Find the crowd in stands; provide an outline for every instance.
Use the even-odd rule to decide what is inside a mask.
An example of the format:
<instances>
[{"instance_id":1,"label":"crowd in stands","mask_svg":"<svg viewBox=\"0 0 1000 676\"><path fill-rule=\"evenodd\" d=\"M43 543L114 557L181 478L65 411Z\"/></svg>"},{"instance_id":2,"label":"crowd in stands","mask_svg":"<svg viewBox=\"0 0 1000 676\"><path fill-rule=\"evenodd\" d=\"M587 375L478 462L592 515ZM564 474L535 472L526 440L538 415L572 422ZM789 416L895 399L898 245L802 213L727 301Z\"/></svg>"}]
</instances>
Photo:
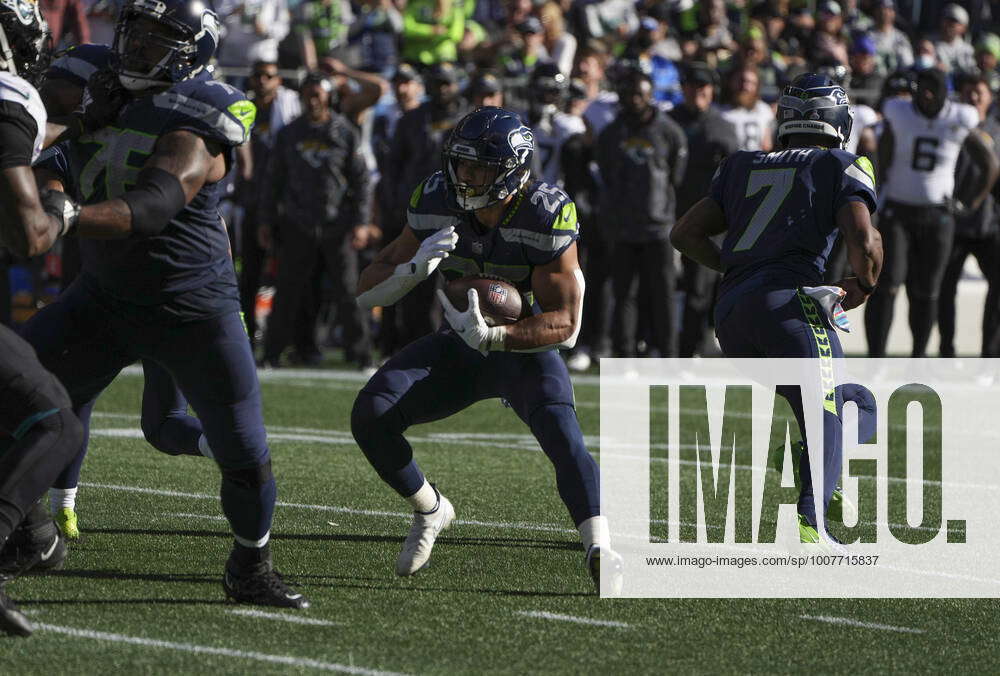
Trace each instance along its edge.
<instances>
[{"instance_id":1,"label":"crowd in stands","mask_svg":"<svg viewBox=\"0 0 1000 676\"><path fill-rule=\"evenodd\" d=\"M418 183L439 168L441 146L457 120L477 105L501 105L518 111L535 132L534 175L567 191L577 204L587 288L583 331L570 365L583 369L597 356L710 354L711 309L717 275L677 256L667 242L671 226L689 206L705 195L715 167L731 151L774 149L774 105L782 87L800 73L819 69L843 84L857 107L849 149L877 163L883 101L913 93L918 72L935 69L945 73L951 98L974 105L988 135L1000 127L992 101L1000 86L1000 2L923 0L670 0L214 0L222 27L217 76L249 91L258 108L256 127L234 171L228 217L250 334L265 365L318 363L326 346L343 346L347 359L363 369L437 326L440 311L433 301L433 282L373 316L359 315L349 301L358 269L403 228L409 196ZM120 0L40 0L56 46L112 41ZM991 290L1000 275L1000 213L990 195L973 228L958 233L983 245L956 247L955 256L976 252ZM291 127L301 115L322 133ZM261 321L272 307L267 328Z\"/></svg>"}]
</instances>

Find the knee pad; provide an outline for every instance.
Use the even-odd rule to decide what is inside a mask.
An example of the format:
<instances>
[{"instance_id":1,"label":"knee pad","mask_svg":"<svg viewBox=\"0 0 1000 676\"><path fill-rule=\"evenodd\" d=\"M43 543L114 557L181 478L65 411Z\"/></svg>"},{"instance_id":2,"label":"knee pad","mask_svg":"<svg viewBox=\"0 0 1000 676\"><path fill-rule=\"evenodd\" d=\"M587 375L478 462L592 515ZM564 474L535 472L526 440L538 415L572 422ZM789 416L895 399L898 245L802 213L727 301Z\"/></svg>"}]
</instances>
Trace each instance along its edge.
<instances>
[{"instance_id":1,"label":"knee pad","mask_svg":"<svg viewBox=\"0 0 1000 676\"><path fill-rule=\"evenodd\" d=\"M228 468L220 465L223 480L231 483L243 489L255 489L268 483L274 479L270 458L267 461L254 467L246 468Z\"/></svg>"}]
</instances>

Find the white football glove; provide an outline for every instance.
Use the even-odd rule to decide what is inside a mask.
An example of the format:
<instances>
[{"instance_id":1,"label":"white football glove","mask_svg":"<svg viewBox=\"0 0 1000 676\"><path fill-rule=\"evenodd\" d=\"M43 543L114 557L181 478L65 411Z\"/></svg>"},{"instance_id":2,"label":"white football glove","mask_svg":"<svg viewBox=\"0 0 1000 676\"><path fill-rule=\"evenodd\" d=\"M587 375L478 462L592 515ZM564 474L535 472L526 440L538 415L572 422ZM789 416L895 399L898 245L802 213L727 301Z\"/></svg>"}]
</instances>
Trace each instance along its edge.
<instances>
[{"instance_id":1,"label":"white football glove","mask_svg":"<svg viewBox=\"0 0 1000 676\"><path fill-rule=\"evenodd\" d=\"M418 250L409 263L411 274L422 279L429 277L434 271L443 259L448 257L449 253L455 249L458 241L458 236L453 225L439 231L422 241Z\"/></svg>"},{"instance_id":2,"label":"white football glove","mask_svg":"<svg viewBox=\"0 0 1000 676\"><path fill-rule=\"evenodd\" d=\"M458 311L451 303L443 291L439 289L437 294L443 308L446 321L459 336L471 347L485 356L491 351L503 350L506 330L503 326L489 327L482 316L478 303L478 295L475 289L468 289L468 306L465 312Z\"/></svg>"}]
</instances>

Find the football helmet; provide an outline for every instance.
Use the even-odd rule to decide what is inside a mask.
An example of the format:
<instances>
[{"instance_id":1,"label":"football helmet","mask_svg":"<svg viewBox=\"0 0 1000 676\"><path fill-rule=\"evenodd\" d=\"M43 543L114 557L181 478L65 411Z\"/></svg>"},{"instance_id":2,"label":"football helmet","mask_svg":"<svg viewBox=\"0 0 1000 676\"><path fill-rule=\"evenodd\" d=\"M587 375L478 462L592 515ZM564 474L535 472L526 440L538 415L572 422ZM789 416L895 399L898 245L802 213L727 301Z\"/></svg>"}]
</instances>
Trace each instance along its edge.
<instances>
[{"instance_id":1,"label":"football helmet","mask_svg":"<svg viewBox=\"0 0 1000 676\"><path fill-rule=\"evenodd\" d=\"M786 86L778 102L777 115L777 137L781 140L796 134L824 136L836 141L836 147L843 148L850 136L854 115L845 90L826 74L807 73L797 77L792 83Z\"/></svg>"},{"instance_id":2,"label":"football helmet","mask_svg":"<svg viewBox=\"0 0 1000 676\"><path fill-rule=\"evenodd\" d=\"M499 107L483 107L467 115L459 121L446 142L442 152L443 169L449 200L453 208L463 211L473 211L490 206L507 198L525 185L530 177L530 164L534 148L533 134L517 114Z\"/></svg>"},{"instance_id":3,"label":"football helmet","mask_svg":"<svg viewBox=\"0 0 1000 676\"><path fill-rule=\"evenodd\" d=\"M151 87L168 86L194 76L207 66L219 43L219 21L217 15L201 0L132 0L122 8L116 27L112 64L123 86L134 91Z\"/></svg>"},{"instance_id":4,"label":"football helmet","mask_svg":"<svg viewBox=\"0 0 1000 676\"><path fill-rule=\"evenodd\" d=\"M40 13L38 4L33 0L0 0L0 69L21 77L37 86L41 81L50 59L50 36L48 28Z\"/></svg>"}]
</instances>

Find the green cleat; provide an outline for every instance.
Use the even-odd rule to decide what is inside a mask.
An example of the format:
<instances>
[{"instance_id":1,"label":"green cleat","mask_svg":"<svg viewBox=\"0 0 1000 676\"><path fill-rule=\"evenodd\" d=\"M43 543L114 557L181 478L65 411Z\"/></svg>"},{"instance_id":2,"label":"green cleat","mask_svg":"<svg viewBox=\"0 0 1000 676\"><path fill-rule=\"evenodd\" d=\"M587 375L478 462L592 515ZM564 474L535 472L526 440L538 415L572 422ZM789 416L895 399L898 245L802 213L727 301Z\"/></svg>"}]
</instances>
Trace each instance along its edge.
<instances>
[{"instance_id":1,"label":"green cleat","mask_svg":"<svg viewBox=\"0 0 1000 676\"><path fill-rule=\"evenodd\" d=\"M822 541L816 528L809 523L804 515L800 514L798 516L798 522L800 538L800 543L815 544L821 544Z\"/></svg>"},{"instance_id":2,"label":"green cleat","mask_svg":"<svg viewBox=\"0 0 1000 676\"><path fill-rule=\"evenodd\" d=\"M842 524L848 521L853 522L857 520L857 508L844 493L842 488L838 487L833 491L827 510L827 521Z\"/></svg>"},{"instance_id":3,"label":"green cleat","mask_svg":"<svg viewBox=\"0 0 1000 676\"><path fill-rule=\"evenodd\" d=\"M78 520L77 515L73 509L65 507L57 510L54 519L57 526L67 540L77 540L80 536L80 532L78 528Z\"/></svg>"}]
</instances>

